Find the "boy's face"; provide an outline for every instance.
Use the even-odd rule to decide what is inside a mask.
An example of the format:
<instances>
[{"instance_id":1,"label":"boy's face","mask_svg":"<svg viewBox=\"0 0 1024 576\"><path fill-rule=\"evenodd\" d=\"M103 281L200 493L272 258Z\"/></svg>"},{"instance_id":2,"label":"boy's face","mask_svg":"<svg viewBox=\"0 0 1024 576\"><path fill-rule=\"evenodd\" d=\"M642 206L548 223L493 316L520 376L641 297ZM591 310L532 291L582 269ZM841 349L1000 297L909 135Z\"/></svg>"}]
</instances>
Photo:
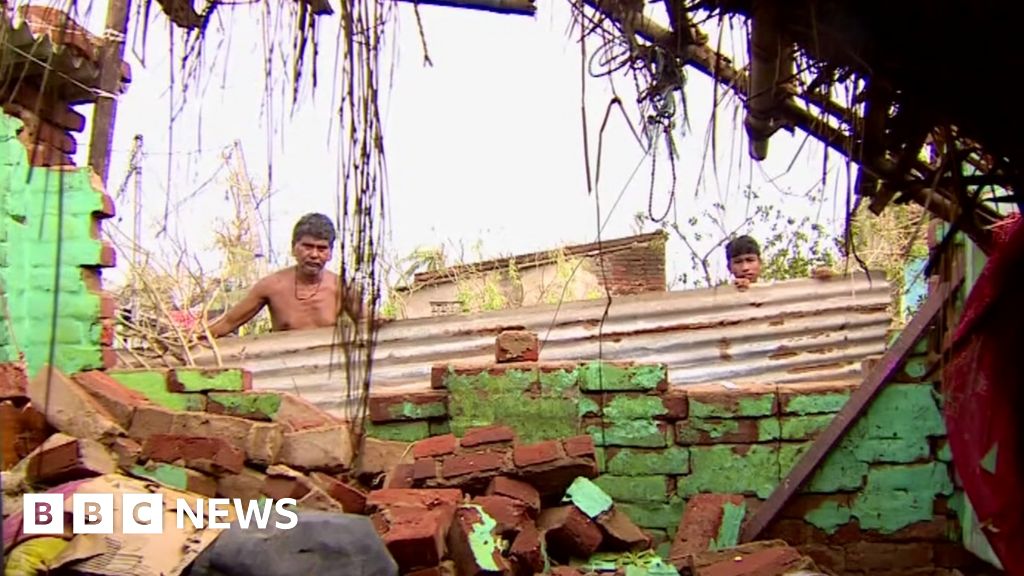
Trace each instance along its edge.
<instances>
[{"instance_id":1,"label":"boy's face","mask_svg":"<svg viewBox=\"0 0 1024 576\"><path fill-rule=\"evenodd\" d=\"M731 259L729 265L731 274L737 279L744 279L751 283L756 282L760 274L761 266L761 262L759 256L755 254L744 254L735 256Z\"/></svg>"}]
</instances>

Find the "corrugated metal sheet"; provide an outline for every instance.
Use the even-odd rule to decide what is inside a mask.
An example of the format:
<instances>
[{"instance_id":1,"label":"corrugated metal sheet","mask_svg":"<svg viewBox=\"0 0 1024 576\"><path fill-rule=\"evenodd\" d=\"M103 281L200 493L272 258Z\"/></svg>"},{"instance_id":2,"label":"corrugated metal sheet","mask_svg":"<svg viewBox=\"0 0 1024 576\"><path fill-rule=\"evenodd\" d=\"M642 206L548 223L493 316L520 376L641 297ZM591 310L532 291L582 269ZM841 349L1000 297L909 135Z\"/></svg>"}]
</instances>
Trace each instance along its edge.
<instances>
[{"instance_id":1,"label":"corrugated metal sheet","mask_svg":"<svg viewBox=\"0 0 1024 576\"><path fill-rule=\"evenodd\" d=\"M540 306L472 315L393 321L380 329L375 357L372 392L393 393L428 388L431 364L446 362L493 362L494 335L503 327L521 326L536 331L545 342L541 352L542 361L609 359L667 363L673 386L717 381L791 383L858 378L862 359L883 352L890 319L887 310L890 289L880 273L872 273L870 282L864 273L829 281L799 280L759 286L742 294L731 287L615 298L611 305L599 340L598 334L605 308L604 300ZM345 392L344 372L337 367L338 353L330 352L334 330L326 329L220 341L220 351L225 364L244 365L253 372L255 388L295 392L335 413L343 408ZM212 363L212 355L204 353L198 363Z\"/></svg>"}]
</instances>

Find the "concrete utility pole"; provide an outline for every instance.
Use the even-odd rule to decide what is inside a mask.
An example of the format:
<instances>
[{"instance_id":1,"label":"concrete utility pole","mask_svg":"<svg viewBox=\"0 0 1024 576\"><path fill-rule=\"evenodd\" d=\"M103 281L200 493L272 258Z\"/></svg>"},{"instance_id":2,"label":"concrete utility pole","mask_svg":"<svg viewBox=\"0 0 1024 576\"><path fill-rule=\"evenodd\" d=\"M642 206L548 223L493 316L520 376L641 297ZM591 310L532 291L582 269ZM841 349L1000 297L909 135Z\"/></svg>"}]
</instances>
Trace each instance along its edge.
<instances>
[{"instance_id":1,"label":"concrete utility pole","mask_svg":"<svg viewBox=\"0 0 1024 576\"><path fill-rule=\"evenodd\" d=\"M109 172L110 151L116 117L117 97L120 90L122 65L130 4L130 0L109 0L103 37L103 43L100 49L100 71L99 94L94 108L90 138L89 164L106 186Z\"/></svg>"}]
</instances>

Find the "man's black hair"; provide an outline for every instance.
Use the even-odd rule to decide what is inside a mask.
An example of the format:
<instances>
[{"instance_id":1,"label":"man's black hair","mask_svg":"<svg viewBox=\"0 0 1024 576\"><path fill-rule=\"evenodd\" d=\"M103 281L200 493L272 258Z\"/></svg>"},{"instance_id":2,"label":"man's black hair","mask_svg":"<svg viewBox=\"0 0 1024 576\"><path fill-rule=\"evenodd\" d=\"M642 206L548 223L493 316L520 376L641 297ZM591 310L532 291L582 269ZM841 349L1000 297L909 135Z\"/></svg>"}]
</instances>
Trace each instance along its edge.
<instances>
[{"instance_id":1,"label":"man's black hair","mask_svg":"<svg viewBox=\"0 0 1024 576\"><path fill-rule=\"evenodd\" d=\"M304 236L308 236L318 240L322 240L327 241L332 247L336 239L336 230L332 221L328 216L318 213L308 213L300 218L293 229L292 242L292 246L298 243L299 239Z\"/></svg>"},{"instance_id":2,"label":"man's black hair","mask_svg":"<svg viewBox=\"0 0 1024 576\"><path fill-rule=\"evenodd\" d=\"M725 247L726 255L728 261L732 261L732 259L739 256L752 255L760 257L760 248L756 240L746 234L734 239L727 243Z\"/></svg>"}]
</instances>

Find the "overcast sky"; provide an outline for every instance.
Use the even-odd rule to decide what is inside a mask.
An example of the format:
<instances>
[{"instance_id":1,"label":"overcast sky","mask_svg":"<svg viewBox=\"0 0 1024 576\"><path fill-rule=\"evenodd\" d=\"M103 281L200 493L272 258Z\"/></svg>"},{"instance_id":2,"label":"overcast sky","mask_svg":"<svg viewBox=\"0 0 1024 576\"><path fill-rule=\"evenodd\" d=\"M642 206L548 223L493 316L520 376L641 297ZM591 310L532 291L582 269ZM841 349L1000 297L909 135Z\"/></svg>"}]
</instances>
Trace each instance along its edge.
<instances>
[{"instance_id":1,"label":"overcast sky","mask_svg":"<svg viewBox=\"0 0 1024 576\"><path fill-rule=\"evenodd\" d=\"M483 258L596 241L595 199L587 194L581 128L581 57L577 41L568 35L569 3L565 0L541 0L537 17L510 16L429 6L420 7L432 67L424 66L420 36L410 4L396 4L385 69L394 64L393 83L383 86L390 190L390 252L400 256L422 247L480 244ZM314 99L308 89L294 114L283 91L290 81L280 60L274 66L272 110L267 111L264 33L288 47L288 15L267 26L262 3L225 8L206 37L205 72L182 106L182 87L169 88L172 67L180 81L181 41L171 51L167 21L155 4L144 51L139 26L132 25L126 57L133 69L133 83L119 103L109 188L114 195L125 179L133 136L143 135L145 156L142 165L144 241L149 248L167 243L159 234L169 200L168 226L197 250L210 247L215 220L229 216L222 153L236 139L241 140L251 176L265 185L272 164L271 239L275 251L286 248L294 220L307 211L336 212L337 128L328 142L328 128L336 116L332 82L338 16L321 18L319 87ZM821 183L824 163L822 146L797 134L778 133L772 140L767 162L752 163L735 100L719 97L714 163L708 133L714 98L712 82L698 72L690 70L686 92L690 131L675 130L678 150L675 218L683 225L717 201L725 205L730 229L748 217L739 191L749 185L796 217L805 215L833 229L843 218L847 167L836 154L828 157L825 205L816 207L800 198ZM633 234L634 213L648 211L652 167L620 115L613 115L604 136L599 195L607 225L601 237L610 238ZM586 79L592 156L596 154L597 136L612 90L607 78ZM663 214L669 198L669 166L663 153L659 156L652 211ZM673 237L669 244L669 277L690 269L687 247ZM631 80L621 75L612 78L634 123L638 114ZM739 63L747 59L738 35L725 34L721 47ZM105 3L97 0L83 19L94 32L101 32ZM131 192L118 205L123 230L131 232ZM719 240L714 228L701 221L707 247ZM719 249L713 261L718 277L727 274ZM77 160L85 165L85 136ZM179 109L172 125L172 96Z\"/></svg>"}]
</instances>

